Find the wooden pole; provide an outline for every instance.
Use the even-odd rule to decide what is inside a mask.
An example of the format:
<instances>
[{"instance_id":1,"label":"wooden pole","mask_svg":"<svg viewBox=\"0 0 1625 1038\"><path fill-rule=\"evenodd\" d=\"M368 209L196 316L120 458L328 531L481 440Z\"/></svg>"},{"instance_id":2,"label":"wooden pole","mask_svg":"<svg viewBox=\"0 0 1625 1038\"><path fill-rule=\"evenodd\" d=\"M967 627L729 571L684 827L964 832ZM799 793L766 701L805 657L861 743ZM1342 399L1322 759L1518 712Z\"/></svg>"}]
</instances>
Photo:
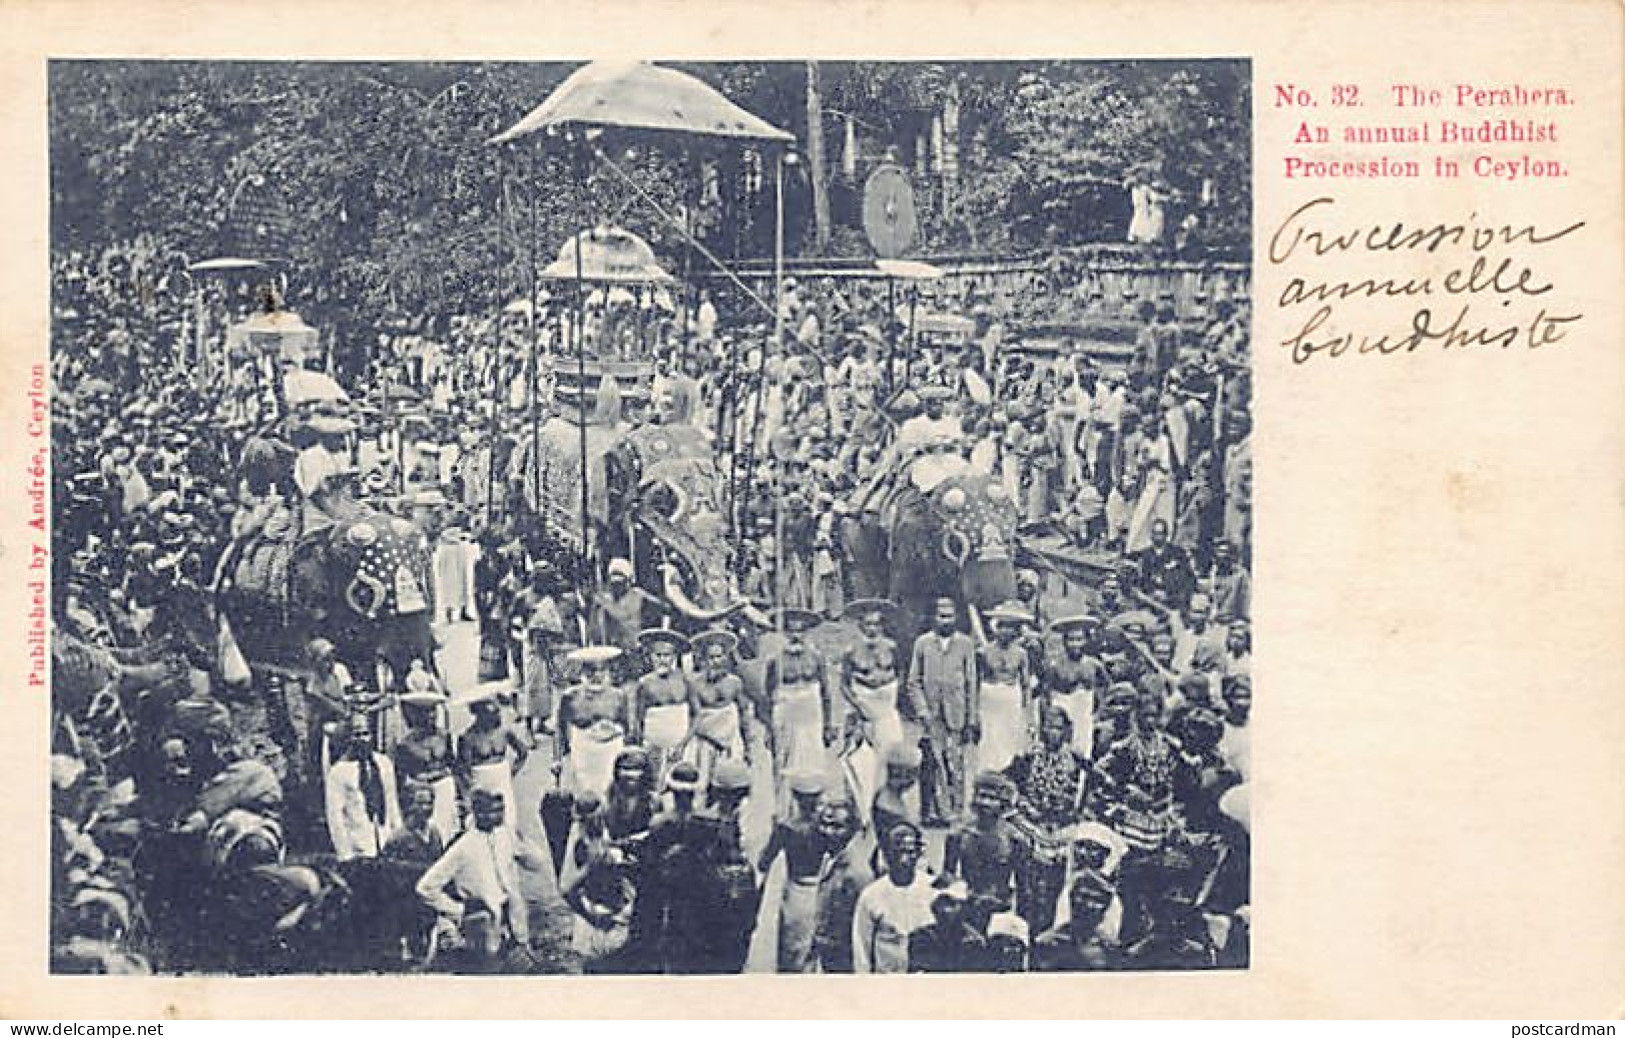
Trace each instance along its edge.
<instances>
[{"instance_id":1,"label":"wooden pole","mask_svg":"<svg viewBox=\"0 0 1625 1038\"><path fill-rule=\"evenodd\" d=\"M783 298L784 268L784 176L785 154L781 149L775 165L775 234L774 257L774 317L772 347L783 356L784 313ZM780 636L784 634L783 612L784 566L783 518L779 483L783 460L775 459L775 483L773 496L775 541L774 576L775 604L780 607L775 612L775 627ZM761 419L760 410L756 419L759 425Z\"/></svg>"},{"instance_id":2,"label":"wooden pole","mask_svg":"<svg viewBox=\"0 0 1625 1038\"><path fill-rule=\"evenodd\" d=\"M887 337L888 344L884 382L889 397L895 388L895 366L897 350L897 336L893 328L896 323L895 293L896 279L888 276L887 312L886 319L883 323L883 332Z\"/></svg>"},{"instance_id":3,"label":"wooden pole","mask_svg":"<svg viewBox=\"0 0 1625 1038\"><path fill-rule=\"evenodd\" d=\"M538 310L539 282L539 240L538 193L533 159L530 199L530 225L528 290L530 333L529 373L527 399L529 411L532 486L535 497L535 508L539 515L543 511L542 472L540 434L540 340L541 334Z\"/></svg>"},{"instance_id":4,"label":"wooden pole","mask_svg":"<svg viewBox=\"0 0 1625 1038\"><path fill-rule=\"evenodd\" d=\"M494 525L496 509L496 460L499 435L499 422L502 410L502 397L497 377L499 372L503 344L504 280L499 266L496 282L496 311L492 337L492 353L486 379L486 398L491 404L491 411L486 430L486 440L488 455L486 462L486 522L488 527Z\"/></svg>"},{"instance_id":5,"label":"wooden pole","mask_svg":"<svg viewBox=\"0 0 1625 1038\"><path fill-rule=\"evenodd\" d=\"M577 351L579 430L579 461L581 542L578 562L580 576L585 577L588 571L589 510L588 436L587 431L588 417L586 371L585 287L583 257L586 224L591 214L591 200L588 188L590 175L583 141L578 141L576 153L577 171L583 205L575 241L575 344Z\"/></svg>"}]
</instances>

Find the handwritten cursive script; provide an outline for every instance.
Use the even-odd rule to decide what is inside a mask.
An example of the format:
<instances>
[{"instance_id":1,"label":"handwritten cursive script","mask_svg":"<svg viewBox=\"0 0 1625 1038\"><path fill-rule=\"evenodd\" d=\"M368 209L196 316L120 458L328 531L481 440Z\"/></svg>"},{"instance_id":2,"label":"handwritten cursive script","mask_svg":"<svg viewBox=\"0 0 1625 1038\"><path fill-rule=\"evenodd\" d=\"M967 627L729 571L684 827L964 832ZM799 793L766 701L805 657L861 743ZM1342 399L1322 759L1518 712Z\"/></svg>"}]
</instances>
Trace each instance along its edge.
<instances>
[{"instance_id":1,"label":"handwritten cursive script","mask_svg":"<svg viewBox=\"0 0 1625 1038\"><path fill-rule=\"evenodd\" d=\"M1535 268L1542 250L1584 228L1584 220L1557 227L1484 222L1475 211L1464 220L1412 226L1401 222L1335 226L1336 200L1323 196L1304 203L1287 216L1268 241L1267 261L1292 271L1276 302L1283 311L1306 314L1293 334L1281 341L1297 364L1318 355L1336 358L1350 353L1386 355L1408 353L1430 344L1446 349L1486 346L1540 348L1561 341L1583 314L1547 300L1532 315L1527 308L1533 298L1551 295L1556 285ZM1378 330L1348 327L1338 307L1349 302L1377 303L1403 300L1410 309L1392 322L1383 317ZM1372 273L1362 269L1374 261L1400 268ZM1361 317L1370 321L1371 305L1361 308Z\"/></svg>"}]
</instances>

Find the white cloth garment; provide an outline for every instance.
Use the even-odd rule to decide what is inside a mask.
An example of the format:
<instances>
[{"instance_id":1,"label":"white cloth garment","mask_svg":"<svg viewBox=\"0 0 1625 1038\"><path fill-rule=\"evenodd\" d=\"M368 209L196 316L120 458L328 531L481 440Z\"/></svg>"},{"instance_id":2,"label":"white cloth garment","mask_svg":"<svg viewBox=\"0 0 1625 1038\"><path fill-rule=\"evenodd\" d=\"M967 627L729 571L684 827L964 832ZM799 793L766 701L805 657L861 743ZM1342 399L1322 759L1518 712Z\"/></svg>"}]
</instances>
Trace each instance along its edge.
<instances>
[{"instance_id":1,"label":"white cloth garment","mask_svg":"<svg viewBox=\"0 0 1625 1038\"><path fill-rule=\"evenodd\" d=\"M386 843L402 826L394 768L389 758L375 753L373 757L378 769L384 800L384 811L381 820L369 817L361 784L360 762L350 759L341 759L328 768L326 786L326 816L333 848L339 860L377 857Z\"/></svg>"},{"instance_id":2,"label":"white cloth garment","mask_svg":"<svg viewBox=\"0 0 1625 1038\"><path fill-rule=\"evenodd\" d=\"M853 918L853 965L855 973L907 973L909 964L908 949L909 935L935 921L930 907L937 893L931 875L922 869L917 871L912 883L900 887L888 876L873 881L859 896Z\"/></svg>"},{"instance_id":3,"label":"white cloth garment","mask_svg":"<svg viewBox=\"0 0 1625 1038\"><path fill-rule=\"evenodd\" d=\"M981 734L977 748L977 771L1004 771L1016 757L1025 752L1027 745L1027 721L1020 687L1014 683L983 681L979 689Z\"/></svg>"},{"instance_id":4,"label":"white cloth garment","mask_svg":"<svg viewBox=\"0 0 1625 1038\"><path fill-rule=\"evenodd\" d=\"M541 855L519 838L505 825L488 832L472 829L460 836L420 878L415 889L420 899L442 916L460 920L466 908L484 908L505 921L513 938L522 943L529 940L529 910L519 879L518 862L521 858L540 860Z\"/></svg>"}]
</instances>

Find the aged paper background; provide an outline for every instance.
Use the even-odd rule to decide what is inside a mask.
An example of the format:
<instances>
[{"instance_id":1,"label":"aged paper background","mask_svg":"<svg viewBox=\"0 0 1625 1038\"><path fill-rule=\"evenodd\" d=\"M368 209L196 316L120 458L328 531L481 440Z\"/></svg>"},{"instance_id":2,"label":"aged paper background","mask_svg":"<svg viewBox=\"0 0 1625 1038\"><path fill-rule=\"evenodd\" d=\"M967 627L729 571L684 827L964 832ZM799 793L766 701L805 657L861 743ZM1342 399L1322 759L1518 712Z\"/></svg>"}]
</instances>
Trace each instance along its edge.
<instances>
[{"instance_id":1,"label":"aged paper background","mask_svg":"<svg viewBox=\"0 0 1625 1038\"><path fill-rule=\"evenodd\" d=\"M1621 6L1608 2L1402 4L845 2L569 5L281 0L273 4L8 0L0 5L0 101L6 160L0 171L9 216L0 277L1 632L9 661L0 762L0 1017L693 1015L1412 1016L1611 1018L1625 1009L1625 358L1621 335ZM1293 330L1273 305L1287 276L1256 258L1256 646L1253 968L1241 974L860 980L852 978L145 980L47 977L45 970L46 701L23 686L23 375L47 344L46 57L554 58L779 56L784 57L1251 57L1255 79L1255 232L1262 241L1292 209L1321 193L1335 194L1344 219L1439 222L1478 211L1487 223L1588 224L1543 258L1543 271L1586 316L1563 343L1537 351L1491 348L1293 365L1278 343ZM1271 106L1272 84L1287 80L1319 91L1349 81L1371 98L1392 82L1563 85L1579 98L1561 117L1569 179L1507 186L1483 181L1285 183L1280 160L1298 116ZM1399 255L1390 272L1410 276L1427 258ZM1407 325L1410 308L1388 306L1389 325Z\"/></svg>"}]
</instances>

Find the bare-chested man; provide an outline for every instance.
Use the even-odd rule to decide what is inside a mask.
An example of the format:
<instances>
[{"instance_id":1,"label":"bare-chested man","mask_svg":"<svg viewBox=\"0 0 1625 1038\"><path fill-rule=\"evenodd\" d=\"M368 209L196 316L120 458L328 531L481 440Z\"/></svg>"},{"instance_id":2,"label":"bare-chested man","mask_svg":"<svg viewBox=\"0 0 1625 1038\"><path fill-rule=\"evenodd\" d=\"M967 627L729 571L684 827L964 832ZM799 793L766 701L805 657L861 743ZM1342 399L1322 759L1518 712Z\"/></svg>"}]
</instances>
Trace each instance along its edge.
<instances>
[{"instance_id":1,"label":"bare-chested man","mask_svg":"<svg viewBox=\"0 0 1625 1038\"><path fill-rule=\"evenodd\" d=\"M983 771L1001 771L1028 748L1033 684L1030 657L1020 638L1025 628L1032 624L1032 616L1017 603L1007 601L987 614L993 628L993 640L978 647L980 736L977 747L977 767Z\"/></svg>"},{"instance_id":2,"label":"bare-chested man","mask_svg":"<svg viewBox=\"0 0 1625 1038\"><path fill-rule=\"evenodd\" d=\"M586 792L595 793L601 799L606 796L611 783L615 760L626 745L626 735L631 723L631 695L613 682L610 666L622 653L616 646L594 645L570 651L568 659L580 668L581 680L564 694L559 705L559 727L556 750L564 778L564 788L576 795Z\"/></svg>"},{"instance_id":3,"label":"bare-chested man","mask_svg":"<svg viewBox=\"0 0 1625 1038\"><path fill-rule=\"evenodd\" d=\"M815 772L798 772L790 775L788 780L793 800L791 816L775 825L759 860L759 871L764 877L782 851L786 861L786 878L779 910L778 945L778 973L810 972L812 965L811 951L816 921L818 883L825 847L818 825L817 807L824 790L824 776Z\"/></svg>"},{"instance_id":4,"label":"bare-chested man","mask_svg":"<svg viewBox=\"0 0 1625 1038\"><path fill-rule=\"evenodd\" d=\"M846 614L858 622L860 637L843 651L839 663L840 687L851 708L849 717L854 724L844 756L855 786L854 797L859 804L870 804L884 781L887 753L905 738L898 706L899 659L897 643L887 635L887 619L895 611L891 603L877 599L860 599L850 604Z\"/></svg>"},{"instance_id":5,"label":"bare-chested man","mask_svg":"<svg viewBox=\"0 0 1625 1038\"><path fill-rule=\"evenodd\" d=\"M1016 790L1012 781L1001 773L985 771L977 776L973 789L970 819L951 830L946 839L944 853L944 876L963 878L980 909L987 912L1007 911L1013 906L1016 874L1022 866L1026 848L1020 832L1006 817L1016 798Z\"/></svg>"},{"instance_id":6,"label":"bare-chested man","mask_svg":"<svg viewBox=\"0 0 1625 1038\"><path fill-rule=\"evenodd\" d=\"M699 782L702 788L709 785L718 760L731 760L744 764L746 760L746 745L743 734L742 711L745 700L744 686L733 665L738 645L738 637L726 629L713 629L694 635L691 645L699 671L690 681L693 706L689 744L692 758L700 772Z\"/></svg>"},{"instance_id":7,"label":"bare-chested man","mask_svg":"<svg viewBox=\"0 0 1625 1038\"><path fill-rule=\"evenodd\" d=\"M659 628L641 631L638 640L648 658L649 670L640 677L634 687L634 706L632 712L631 741L644 747L649 752L651 772L657 790L663 784L666 773L691 731L694 710L692 689L688 678L679 667L679 657L689 646L688 640L678 632Z\"/></svg>"},{"instance_id":8,"label":"bare-chested man","mask_svg":"<svg viewBox=\"0 0 1625 1038\"><path fill-rule=\"evenodd\" d=\"M523 766L529 752L527 743L503 718L500 697L512 691L512 685L505 681L484 683L459 697L471 712L473 723L457 741L457 769L468 790L485 790L502 794L505 824L512 827L516 817L513 777Z\"/></svg>"},{"instance_id":9,"label":"bare-chested man","mask_svg":"<svg viewBox=\"0 0 1625 1038\"><path fill-rule=\"evenodd\" d=\"M1092 635L1097 623L1095 618L1084 613L1058 618L1050 627L1061 639L1060 653L1051 653L1046 659L1040 681L1040 691L1046 700L1066 713L1071 723L1073 749L1087 758L1093 755L1096 707L1108 684L1107 668L1090 652Z\"/></svg>"},{"instance_id":10,"label":"bare-chested man","mask_svg":"<svg viewBox=\"0 0 1625 1038\"><path fill-rule=\"evenodd\" d=\"M825 772L828 767L827 750L834 740L833 709L823 656L806 641L806 633L820 618L809 610L787 607L780 613L786 641L776 657L768 660L767 687L772 704L772 733L775 777L780 791L777 802L787 811L789 802L787 775L799 772Z\"/></svg>"}]
</instances>

